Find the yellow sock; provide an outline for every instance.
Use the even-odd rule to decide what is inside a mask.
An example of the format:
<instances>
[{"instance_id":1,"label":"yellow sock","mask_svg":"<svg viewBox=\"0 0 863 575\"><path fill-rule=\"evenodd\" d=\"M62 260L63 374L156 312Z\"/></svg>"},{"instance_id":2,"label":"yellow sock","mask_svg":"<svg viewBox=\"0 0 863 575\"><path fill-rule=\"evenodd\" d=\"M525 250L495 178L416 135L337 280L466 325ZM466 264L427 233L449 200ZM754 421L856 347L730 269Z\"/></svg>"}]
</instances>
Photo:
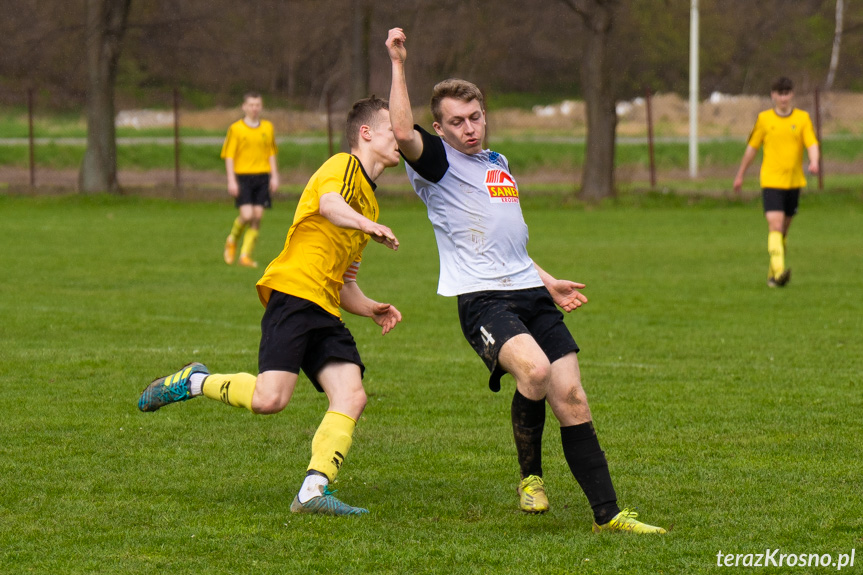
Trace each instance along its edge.
<instances>
[{"instance_id":1,"label":"yellow sock","mask_svg":"<svg viewBox=\"0 0 863 575\"><path fill-rule=\"evenodd\" d=\"M352 444L352 436L356 423L354 419L344 414L333 411L327 411L312 440L312 455L308 470L313 470L326 475L330 482L334 480Z\"/></svg>"},{"instance_id":2,"label":"yellow sock","mask_svg":"<svg viewBox=\"0 0 863 575\"><path fill-rule=\"evenodd\" d=\"M768 237L768 251L770 258L770 268L769 272L770 276L774 278L778 277L784 272L785 266L785 255L783 234L778 231L770 231Z\"/></svg>"},{"instance_id":3,"label":"yellow sock","mask_svg":"<svg viewBox=\"0 0 863 575\"><path fill-rule=\"evenodd\" d=\"M229 237L235 243L237 243L242 235L246 228L246 225L242 219L239 216L234 220Z\"/></svg>"},{"instance_id":4,"label":"yellow sock","mask_svg":"<svg viewBox=\"0 0 863 575\"><path fill-rule=\"evenodd\" d=\"M245 256L251 258L252 253L255 247L259 234L259 230L250 228L245 232L244 239L241 250L241 256Z\"/></svg>"},{"instance_id":5,"label":"yellow sock","mask_svg":"<svg viewBox=\"0 0 863 575\"><path fill-rule=\"evenodd\" d=\"M206 397L221 401L226 404L237 407L242 407L252 411L252 399L256 383L256 376L246 373L239 373L235 374L211 374L203 381L202 392Z\"/></svg>"}]
</instances>

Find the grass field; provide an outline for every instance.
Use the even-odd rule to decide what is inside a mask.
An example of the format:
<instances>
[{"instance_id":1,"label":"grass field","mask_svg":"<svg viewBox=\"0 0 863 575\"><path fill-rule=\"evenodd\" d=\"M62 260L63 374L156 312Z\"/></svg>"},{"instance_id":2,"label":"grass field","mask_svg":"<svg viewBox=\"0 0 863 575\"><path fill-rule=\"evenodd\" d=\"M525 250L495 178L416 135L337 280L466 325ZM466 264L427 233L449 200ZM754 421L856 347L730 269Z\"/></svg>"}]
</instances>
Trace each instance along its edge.
<instances>
[{"instance_id":1,"label":"grass field","mask_svg":"<svg viewBox=\"0 0 863 575\"><path fill-rule=\"evenodd\" d=\"M583 142L554 139L510 139L492 140L491 147L508 157L514 172L521 174L551 169L558 170L580 170L584 163L585 147ZM149 143L117 145L117 164L119 169L147 170L156 169L174 169L174 146ZM286 141L279 144L279 166L281 170L300 170L312 173L329 155L328 145L324 137L307 142ZM733 180L733 169L738 166L745 146L743 139L706 141L699 144L699 166L729 168ZM38 167L57 169L73 169L81 167L85 146L51 143L34 145L34 159ZM180 150L181 168L224 172L224 161L220 159L221 144L182 144ZM847 137L825 141L822 145L826 160L846 164L858 164L863 162L863 138ZM689 160L688 143L680 141L662 141L653 146L656 170L687 169ZM617 167L630 167L649 168L649 151L646 143L619 142L617 146L615 159ZM29 152L26 145L0 145L0 166L29 167ZM750 170L751 175L757 175L756 167Z\"/></svg>"},{"instance_id":2,"label":"grass field","mask_svg":"<svg viewBox=\"0 0 863 575\"><path fill-rule=\"evenodd\" d=\"M863 503L860 498L863 374L863 197L859 194L805 195L788 244L794 281L781 291L766 288L766 231L758 204L645 196L588 209L525 193L525 217L531 227L530 253L549 273L587 283L588 305L566 319L582 349L579 357L585 386L622 505L637 506L645 521L673 528L667 536L593 535L589 507L563 461L557 425L548 411L544 464L552 511L540 517L519 514L515 489L518 473L509 424L512 379L498 395L487 391L485 368L460 335L454 300L436 296L437 254L423 208L416 200L384 198L382 220L398 234L403 247L395 253L370 245L359 278L367 295L399 306L405 321L384 338L370 320L347 317L368 368L365 383L370 399L336 486L344 500L372 510L363 518L296 517L287 512L308 462L310 442L326 404L304 379L284 413L260 417L203 398L144 415L134 405L144 384L194 359L217 371L255 371L261 309L253 287L261 271L224 266L220 247L234 213L231 205L104 197L0 198L3 279L0 283L0 572L72 574L495 573L713 573L719 553L848 553L863 545ZM279 252L295 206L284 202L266 215L258 255L264 262ZM836 571L821 567L766 569L771 573Z\"/></svg>"}]
</instances>

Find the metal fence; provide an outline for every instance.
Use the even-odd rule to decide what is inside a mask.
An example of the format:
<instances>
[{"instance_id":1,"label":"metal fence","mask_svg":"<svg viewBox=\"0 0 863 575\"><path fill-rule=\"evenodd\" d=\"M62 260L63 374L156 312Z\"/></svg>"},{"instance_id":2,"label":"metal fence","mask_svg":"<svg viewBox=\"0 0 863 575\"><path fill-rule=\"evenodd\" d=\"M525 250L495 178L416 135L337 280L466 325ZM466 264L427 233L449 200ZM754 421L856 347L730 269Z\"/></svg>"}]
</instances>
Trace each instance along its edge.
<instances>
[{"instance_id":1,"label":"metal fence","mask_svg":"<svg viewBox=\"0 0 863 575\"><path fill-rule=\"evenodd\" d=\"M171 186L178 197L184 190L184 174L181 161L183 145L220 144L222 139L215 137L203 138L180 135L184 114L193 112L183 110L181 94L175 89L165 95L171 105L160 111L141 111L119 110L115 125L139 128L171 126L171 137L143 137L117 138L120 146L150 143L171 146L173 153L173 167L171 181L165 181L165 170L160 174L161 180L153 182L161 186ZM27 181L18 183L32 187L48 184L47 169L41 178L38 162L39 146L48 143L71 145L86 145L86 138L53 137L38 134L33 121L39 116L40 96L34 89L3 92L3 101L23 103L26 108L27 124L26 139L19 134L12 136L0 133L0 145L27 146ZM644 98L618 104L618 117L642 132L635 137L626 134L619 123L618 143L646 143L649 160L649 180L651 188L656 188L658 176L654 155L654 144L658 141L670 141L669 136L655 137L656 125L666 120L662 110L658 119L654 106L655 95L645 90ZM328 154L332 155L340 145L339 133L343 123L344 111L336 109L331 98L326 98L323 112L311 112L298 121L300 112L290 120L294 125L302 124L302 130L326 133ZM525 120L525 126L544 125L558 127L572 126L572 138L566 138L568 142L583 140L583 130L578 118L568 119L581 105L563 103L555 107L536 107L532 115ZM812 114L819 141L823 141L822 112L824 108L824 95L817 91L811 94L798 95L796 101ZM839 105L840 97L832 93L826 93L827 111L833 126L842 125L842 114L849 115L843 110L860 108L852 104ZM749 106L740 121L751 128L757 109L765 109L770 106L768 98L746 97L755 101ZM506 112L490 111L488 136L495 127L495 137L506 131ZM719 98L712 97L701 105L709 107L698 114L707 123L713 115L720 122L732 123L728 119L711 112L709 106L718 104ZM863 118L847 117L845 124L863 125ZM822 167L818 175L818 188L822 190L824 174L822 153ZM743 138L737 133L723 137L741 142L742 155ZM213 186L224 181L222 175L213 174ZM295 133L291 136L296 139L302 138ZM703 139L718 137L705 135Z\"/></svg>"}]
</instances>

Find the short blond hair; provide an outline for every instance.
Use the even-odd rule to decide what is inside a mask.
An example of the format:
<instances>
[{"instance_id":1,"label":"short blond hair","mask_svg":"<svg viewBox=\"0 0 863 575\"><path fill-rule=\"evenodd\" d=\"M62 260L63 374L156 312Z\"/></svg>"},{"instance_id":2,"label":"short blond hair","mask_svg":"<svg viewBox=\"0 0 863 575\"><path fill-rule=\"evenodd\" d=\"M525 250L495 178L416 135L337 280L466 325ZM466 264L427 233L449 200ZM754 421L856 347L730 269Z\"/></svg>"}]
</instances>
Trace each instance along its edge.
<instances>
[{"instance_id":1,"label":"short blond hair","mask_svg":"<svg viewBox=\"0 0 863 575\"><path fill-rule=\"evenodd\" d=\"M434 86L430 104L433 117L436 122L440 123L442 120L441 103L444 98L451 98L459 100L466 103L475 100L479 102L481 108L484 109L484 99L481 90L474 84L465 80L455 78L451 78L440 82Z\"/></svg>"}]
</instances>

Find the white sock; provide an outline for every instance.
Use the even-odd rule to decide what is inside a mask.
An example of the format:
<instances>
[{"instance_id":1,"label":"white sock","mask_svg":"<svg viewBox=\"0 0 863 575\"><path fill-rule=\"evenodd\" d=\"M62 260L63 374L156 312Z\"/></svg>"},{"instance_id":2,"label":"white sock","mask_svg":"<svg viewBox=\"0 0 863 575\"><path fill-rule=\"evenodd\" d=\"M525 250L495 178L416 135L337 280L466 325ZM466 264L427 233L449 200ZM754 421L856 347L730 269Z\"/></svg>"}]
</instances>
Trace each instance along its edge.
<instances>
[{"instance_id":1,"label":"white sock","mask_svg":"<svg viewBox=\"0 0 863 575\"><path fill-rule=\"evenodd\" d=\"M322 495L324 487L328 485L328 477L313 473L306 476L298 494L298 499L300 503L305 503L312 498Z\"/></svg>"},{"instance_id":2,"label":"white sock","mask_svg":"<svg viewBox=\"0 0 863 575\"><path fill-rule=\"evenodd\" d=\"M208 375L203 373L195 373L190 376L190 392L193 397L198 396L202 394L202 388L204 381Z\"/></svg>"}]
</instances>

